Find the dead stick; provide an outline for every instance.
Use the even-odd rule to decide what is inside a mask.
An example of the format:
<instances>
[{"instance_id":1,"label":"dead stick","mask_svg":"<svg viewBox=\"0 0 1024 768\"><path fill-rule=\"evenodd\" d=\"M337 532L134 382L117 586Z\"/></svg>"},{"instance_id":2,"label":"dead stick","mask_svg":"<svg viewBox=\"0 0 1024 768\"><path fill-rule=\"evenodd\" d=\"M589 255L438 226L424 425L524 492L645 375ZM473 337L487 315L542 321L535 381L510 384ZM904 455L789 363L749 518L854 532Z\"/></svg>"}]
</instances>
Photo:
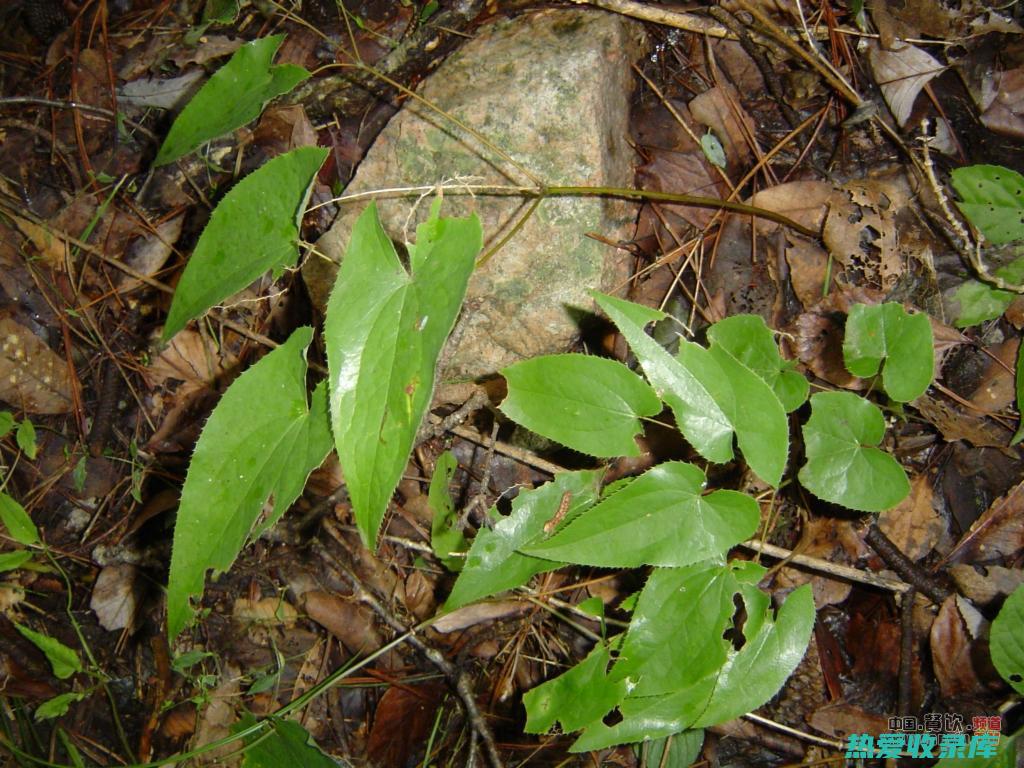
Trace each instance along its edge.
<instances>
[{"instance_id":1,"label":"dead stick","mask_svg":"<svg viewBox=\"0 0 1024 768\"><path fill-rule=\"evenodd\" d=\"M923 593L936 603L941 603L950 596L951 592L940 584L905 555L881 530L876 524L872 522L865 537L865 542L874 549L888 566L919 591Z\"/></svg>"}]
</instances>

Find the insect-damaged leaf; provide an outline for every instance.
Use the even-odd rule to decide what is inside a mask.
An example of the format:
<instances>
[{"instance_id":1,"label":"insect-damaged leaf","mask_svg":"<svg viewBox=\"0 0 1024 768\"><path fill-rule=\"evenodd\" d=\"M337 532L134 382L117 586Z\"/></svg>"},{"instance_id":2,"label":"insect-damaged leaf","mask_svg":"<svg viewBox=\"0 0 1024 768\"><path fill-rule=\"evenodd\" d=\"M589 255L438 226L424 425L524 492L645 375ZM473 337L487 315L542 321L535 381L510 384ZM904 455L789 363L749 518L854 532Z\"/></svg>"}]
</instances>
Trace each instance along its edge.
<instances>
[{"instance_id":1,"label":"insect-damaged leaf","mask_svg":"<svg viewBox=\"0 0 1024 768\"><path fill-rule=\"evenodd\" d=\"M270 160L233 187L216 207L192 254L178 284L163 332L165 342L189 322L225 298L243 289L270 268L276 279L286 267L294 266L298 257L299 227L314 176L325 158L328 150L315 147L302 147Z\"/></svg>"},{"instance_id":2,"label":"insect-damaged leaf","mask_svg":"<svg viewBox=\"0 0 1024 768\"><path fill-rule=\"evenodd\" d=\"M535 574L558 569L563 563L522 554L516 550L545 535L545 529L556 517L563 502L568 500L562 516L569 521L597 500L601 473L590 471L560 473L551 481L534 490L524 491L514 500L510 514L499 519L492 529L482 528L478 531L461 572L444 607L444 611L450 611L484 597L523 585Z\"/></svg>"},{"instance_id":3,"label":"insect-damaged leaf","mask_svg":"<svg viewBox=\"0 0 1024 768\"><path fill-rule=\"evenodd\" d=\"M970 222L993 244L1000 245L1024 238L1024 178L1018 173L1007 168L993 165L975 165L953 170L951 176L953 185L962 200L957 205Z\"/></svg>"},{"instance_id":4,"label":"insect-damaged leaf","mask_svg":"<svg viewBox=\"0 0 1024 768\"><path fill-rule=\"evenodd\" d=\"M226 391L205 426L194 451L181 498L175 530L168 588L168 632L172 640L186 625L194 614L189 599L202 594L206 570L223 572L229 569L251 532L257 535L275 522L299 495L310 472L323 462L332 445L327 415L326 386L318 386L307 404L305 351L312 337L312 328L300 327L285 342L241 375ZM273 496L273 512L266 520L259 522L265 504Z\"/></svg>"},{"instance_id":5,"label":"insect-damaged leaf","mask_svg":"<svg viewBox=\"0 0 1024 768\"><path fill-rule=\"evenodd\" d=\"M417 243L409 248L412 273L407 272L379 221L375 204L371 204L356 222L326 310L325 329L330 385L330 410L337 449L360 534L366 546L374 549L378 530L413 445L415 434L432 397L437 359L457 317L483 237L478 218L439 218L437 199L427 222L417 227Z\"/></svg>"},{"instance_id":6,"label":"insect-damaged leaf","mask_svg":"<svg viewBox=\"0 0 1024 768\"><path fill-rule=\"evenodd\" d=\"M154 162L155 166L167 164L192 151L204 143L227 133L255 119L269 100L289 91L310 76L304 68L293 65L271 65L274 56L284 39L285 35L277 35L255 40L240 47L195 95L174 122Z\"/></svg>"},{"instance_id":7,"label":"insect-damaged leaf","mask_svg":"<svg viewBox=\"0 0 1024 768\"><path fill-rule=\"evenodd\" d=\"M634 437L643 430L639 418L657 415L662 407L660 400L646 382L618 361L576 354L542 356L518 363L501 370L509 386L508 396L500 407L505 414L528 429L585 454L602 457L636 456L640 453Z\"/></svg>"},{"instance_id":8,"label":"insect-damaged leaf","mask_svg":"<svg viewBox=\"0 0 1024 768\"><path fill-rule=\"evenodd\" d=\"M759 504L751 497L735 491L719 490L704 496L705 475L698 467L681 462L667 462L653 468L626 486L585 511L551 538L520 547L524 555L603 567L684 566L722 553L755 533L760 519Z\"/></svg>"}]
</instances>

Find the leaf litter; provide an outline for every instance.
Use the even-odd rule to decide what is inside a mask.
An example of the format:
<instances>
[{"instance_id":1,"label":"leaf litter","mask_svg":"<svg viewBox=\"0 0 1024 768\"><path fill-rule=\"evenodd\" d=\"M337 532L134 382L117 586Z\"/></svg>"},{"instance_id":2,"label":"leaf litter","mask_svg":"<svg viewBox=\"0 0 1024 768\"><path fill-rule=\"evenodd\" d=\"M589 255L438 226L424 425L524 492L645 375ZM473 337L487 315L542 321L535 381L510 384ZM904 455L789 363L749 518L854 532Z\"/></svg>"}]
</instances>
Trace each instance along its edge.
<instances>
[{"instance_id":1,"label":"leaf litter","mask_svg":"<svg viewBox=\"0 0 1024 768\"><path fill-rule=\"evenodd\" d=\"M971 205L948 171L972 163L1024 168L1020 151L1005 141L1021 137L1022 69L991 50L1019 44L1020 26L1000 12L967 3L956 15L934 0L918 0L899 8L868 4L865 19L880 35L861 50L820 34L818 48L769 45L770 58L754 58L745 45L651 24L652 56L642 62L633 123L639 187L747 200L823 232L820 240L704 207L645 203L631 247L635 275L627 294L676 317L675 333L703 333L712 322L743 310L760 316L815 385L883 397L872 373L852 376L842 360L845 327L852 305L894 303L931 317L939 384L891 415L885 446L911 475L911 494L877 523L904 555L960 591L933 610L913 609L914 707L925 689L939 692L932 710L991 717L1007 688L977 660L996 610L1021 583L1021 460L1009 443L1019 421L1015 368L1020 324L1008 295L956 293L974 275L942 206ZM280 343L313 313L288 270L159 345L173 284L196 245L209 204L264 159L315 143L333 150L318 178L310 169L312 197L324 200L369 142L357 120L332 124L313 101L267 112L253 131L241 127L144 179L157 147L137 125L162 138L167 128L142 109L172 107L181 90L235 51L259 15L255 9L193 42L186 35L194 18L166 11L113 12L111 28L130 35L39 41L19 20L3 33L11 47L55 64L57 96L95 111L1 103L4 318L0 398L19 419L61 436L69 457L111 397L115 436L107 449L119 468L94 507L49 487L74 488L76 461L29 460L11 434L3 443L7 487L71 577L72 597L92 610L78 614L101 669L123 671L118 642L138 650L160 640L159 567L134 562L129 545L148 546L168 561L168 512L147 513L147 502L180 488L189 456L214 401L242 369L264 357L268 338ZM437 457L449 446L459 462L450 483L457 523L481 545L521 510L542 534L563 495L560 489L533 511L530 493L547 475L519 460L540 453L580 469L579 459L527 441L517 458L487 448L491 417L482 410L465 426L419 444L389 511L377 555L360 548L340 470L323 466L283 523L263 534L207 592L201 640L218 663L160 670L160 654L141 655L145 675L165 680L164 702L122 692L115 706L150 713L130 726L127 749L98 697L69 702L69 715L57 718L80 747L92 740L124 757L165 758L185 748L197 721L174 725L179 712L199 714L194 746L227 734L240 718L235 702L253 711L271 712L299 690L299 673L316 678L394 637L395 628L356 595L333 561L347 563L363 585L390 600L392 614L426 618L437 602L468 600L430 552L430 510L420 502ZM901 617L895 599L862 585L793 563L764 575L763 586L782 595L809 578L821 613L811 651L781 695L760 713L812 734L877 733L894 702ZM477 692L488 713L522 726L521 695L589 651L553 614L599 594L613 620L625 617L618 604L638 587L618 572L558 570L548 561L530 565L533 589L449 612L427 639L445 654L470 661ZM464 722L445 685L415 679L434 669L399 652L321 700L344 726L309 726L320 746L343 758L366 756L384 766L422 759L426 742L455 753ZM782 491L772 506L762 505L765 538L786 550L865 571L889 568L865 543L865 521ZM66 647L75 642L63 584L32 548L2 575L3 612ZM274 22L287 34L276 64L313 71L325 56L351 62L344 22L310 3L304 26L279 10ZM5 631L4 686L28 697L28 710L73 688L60 682L26 636ZM405 7L348 20L358 51L382 61L414 17ZM856 70L877 87L874 123L849 122L813 59L848 80ZM632 462L697 457L648 424ZM508 744L541 751L540 764L555 764L571 743L565 736L531 738L518 726L501 732ZM723 738L707 735L721 756L735 750L757 765L782 762L744 738ZM805 20L813 34L857 25L842 6ZM283 573L300 561L313 570L315 588L285 595ZM2 72L5 93L46 99L27 76L12 69ZM914 144L922 117L945 133L927 158ZM792 138L772 81L809 127ZM572 487L571 523L550 541L582 524L586 484ZM717 168L700 147L709 132L721 143L726 167ZM774 24L803 32L798 12L772 7ZM99 544L119 544L122 561L100 565ZM609 747L608 759L637 765L633 751ZM788 758L806 759L812 748L796 741ZM598 634L601 622L573 614L580 625ZM501 433L499 443L515 448L527 438ZM292 238L316 239L308 219ZM460 404L428 403L443 418ZM28 593L46 612L28 611L21 602ZM831 688L798 687L824 675ZM973 362L960 348L979 349L983 362ZM502 588L492 575L476 592ZM313 637L333 638L321 656ZM593 345L615 350L613 333ZM272 678L278 687L243 693ZM739 417L717 404L725 422ZM593 582L579 588L567 573Z\"/></svg>"}]
</instances>

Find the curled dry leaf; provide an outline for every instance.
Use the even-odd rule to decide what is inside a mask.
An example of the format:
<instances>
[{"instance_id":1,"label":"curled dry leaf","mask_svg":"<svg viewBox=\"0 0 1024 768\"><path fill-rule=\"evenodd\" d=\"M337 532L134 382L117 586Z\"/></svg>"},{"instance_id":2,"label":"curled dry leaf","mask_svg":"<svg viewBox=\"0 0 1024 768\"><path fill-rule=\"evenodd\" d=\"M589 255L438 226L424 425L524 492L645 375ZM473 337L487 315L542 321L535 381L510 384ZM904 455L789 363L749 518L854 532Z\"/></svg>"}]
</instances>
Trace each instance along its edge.
<instances>
[{"instance_id":1,"label":"curled dry leaf","mask_svg":"<svg viewBox=\"0 0 1024 768\"><path fill-rule=\"evenodd\" d=\"M432 628L441 633L448 633L458 631L480 623L488 622L523 614L530 609L529 604L522 601L504 600L500 601L475 603L456 610L443 616L432 624Z\"/></svg>"},{"instance_id":2,"label":"curled dry leaf","mask_svg":"<svg viewBox=\"0 0 1024 768\"><path fill-rule=\"evenodd\" d=\"M113 631L133 627L137 613L139 596L138 567L128 564L106 566L100 572L94 585L89 607L94 611L101 626L108 631Z\"/></svg>"},{"instance_id":3,"label":"curled dry leaf","mask_svg":"<svg viewBox=\"0 0 1024 768\"><path fill-rule=\"evenodd\" d=\"M322 591L314 590L304 594L304 610L312 620L324 627L342 643L350 653L356 654L365 653L378 649L383 645L383 640L375 627L375 618L370 609L358 602Z\"/></svg>"},{"instance_id":4,"label":"curled dry leaf","mask_svg":"<svg viewBox=\"0 0 1024 768\"><path fill-rule=\"evenodd\" d=\"M756 134L756 127L753 121L742 107L739 93L729 84L713 87L692 99L688 106L691 114L696 121L709 128L721 142L730 168L741 166L751 159L750 138Z\"/></svg>"},{"instance_id":5,"label":"curled dry leaf","mask_svg":"<svg viewBox=\"0 0 1024 768\"><path fill-rule=\"evenodd\" d=\"M67 363L26 327L9 318L0 318L0 399L15 407L19 407L30 413L52 414L67 413L71 408L71 379Z\"/></svg>"},{"instance_id":6,"label":"curled dry leaf","mask_svg":"<svg viewBox=\"0 0 1024 768\"><path fill-rule=\"evenodd\" d=\"M976 609L964 598L958 595L951 595L943 604L931 628L930 643L934 671L944 697L975 695L983 692L983 686L976 673L972 661L972 645L985 630L987 623Z\"/></svg>"},{"instance_id":7,"label":"curled dry leaf","mask_svg":"<svg viewBox=\"0 0 1024 768\"><path fill-rule=\"evenodd\" d=\"M139 273L151 278L162 268L170 256L183 228L184 214L179 214L158 225L153 233L144 236L135 241L129 246L123 259L125 263ZM125 274L119 282L123 292L143 285L142 281Z\"/></svg>"},{"instance_id":8,"label":"curled dry leaf","mask_svg":"<svg viewBox=\"0 0 1024 768\"><path fill-rule=\"evenodd\" d=\"M870 43L869 59L875 79L881 90L883 97L890 108L900 127L905 127L912 114L915 99L927 83L943 71L944 67L927 52L908 43L892 50L885 50L876 43Z\"/></svg>"}]
</instances>

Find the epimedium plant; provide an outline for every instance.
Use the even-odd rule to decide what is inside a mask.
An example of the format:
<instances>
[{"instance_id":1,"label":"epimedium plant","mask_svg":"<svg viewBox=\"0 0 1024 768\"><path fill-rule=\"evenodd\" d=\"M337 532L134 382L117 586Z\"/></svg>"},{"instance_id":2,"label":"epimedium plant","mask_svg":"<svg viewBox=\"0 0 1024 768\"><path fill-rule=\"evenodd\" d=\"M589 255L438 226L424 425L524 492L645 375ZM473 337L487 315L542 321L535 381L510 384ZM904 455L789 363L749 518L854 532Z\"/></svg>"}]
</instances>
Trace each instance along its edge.
<instances>
[{"instance_id":1,"label":"epimedium plant","mask_svg":"<svg viewBox=\"0 0 1024 768\"><path fill-rule=\"evenodd\" d=\"M437 462L428 498L435 513L431 539L439 560L459 575L442 612L524 585L532 576L568 565L650 569L644 588L622 607L633 615L625 633L601 640L580 664L526 694L527 730L579 732L574 751L676 734L695 755L705 728L754 709L773 696L802 658L813 625L814 609L808 587L795 590L776 610L757 585L766 571L756 563L726 559L731 548L755 534L761 518L758 501L743 492L708 488L704 468L673 460L604 487L600 469L560 473L550 483L519 493L506 517L491 509L494 524L466 542L447 488L456 462L446 453ZM329 375L308 393L306 353L314 330L303 326L230 385L202 431L189 467L177 518L168 588L168 633L173 640L190 624L208 572L227 571L247 541L274 524L301 492L309 473L337 450L362 539L371 550L431 399L439 356L460 309L483 237L476 218L443 218L438 198L409 248L407 270L370 205L356 223L325 315L324 333ZM636 356L643 376L617 361L579 355L557 355L524 361L503 370L510 392L500 408L512 421L585 454L600 458L635 455L643 422L669 407L680 432L707 463L734 461L737 449L752 472L773 490L782 487L790 460L790 415L808 402L809 382L782 358L771 330L756 316L730 317L708 328L706 346L683 339L672 355L645 332L664 313L597 292L594 303L618 328ZM164 330L165 339L269 269L276 276L297 262L300 221L326 150L306 146L275 158L237 184L219 203L182 276ZM869 513L891 508L910 491L903 468L881 448L886 418L874 402L850 392L818 392L809 398L810 414L802 428L806 461L796 476L807 490L827 501ZM303 69L270 64L282 39L276 36L245 45L204 87L177 120L156 162L169 162L255 117L265 103L308 76ZM853 307L847 323L843 357L852 374L876 379L881 391L897 406L923 394L933 376L931 329L927 317L885 304Z\"/></svg>"}]
</instances>

